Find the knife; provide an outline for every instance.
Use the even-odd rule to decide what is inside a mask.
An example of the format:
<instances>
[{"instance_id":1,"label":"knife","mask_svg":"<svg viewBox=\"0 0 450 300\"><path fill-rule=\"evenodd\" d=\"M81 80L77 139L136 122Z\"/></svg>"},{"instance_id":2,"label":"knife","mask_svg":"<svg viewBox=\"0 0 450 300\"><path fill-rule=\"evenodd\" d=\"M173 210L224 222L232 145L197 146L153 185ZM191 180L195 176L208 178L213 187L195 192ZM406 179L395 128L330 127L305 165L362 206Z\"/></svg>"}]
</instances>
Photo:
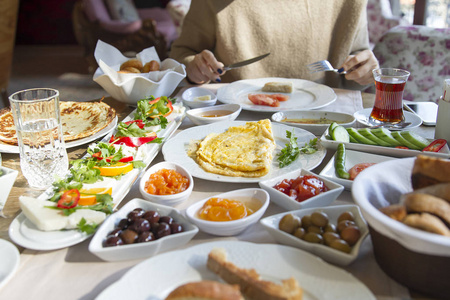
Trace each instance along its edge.
<instances>
[{"instance_id":1,"label":"knife","mask_svg":"<svg viewBox=\"0 0 450 300\"><path fill-rule=\"evenodd\" d=\"M262 55L246 60L236 63L229 65L224 67L223 70L226 71L233 69L238 68L251 64L260 60L270 55L270 53L265 53L267 54Z\"/></svg>"}]
</instances>

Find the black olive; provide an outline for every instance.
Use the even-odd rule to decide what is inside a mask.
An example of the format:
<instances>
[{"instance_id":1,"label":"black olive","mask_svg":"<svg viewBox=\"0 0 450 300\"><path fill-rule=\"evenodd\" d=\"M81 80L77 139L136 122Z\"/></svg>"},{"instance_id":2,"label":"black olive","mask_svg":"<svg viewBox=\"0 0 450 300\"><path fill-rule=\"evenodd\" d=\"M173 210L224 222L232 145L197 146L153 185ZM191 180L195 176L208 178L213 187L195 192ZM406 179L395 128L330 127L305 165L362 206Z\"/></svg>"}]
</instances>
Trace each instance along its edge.
<instances>
[{"instance_id":1,"label":"black olive","mask_svg":"<svg viewBox=\"0 0 450 300\"><path fill-rule=\"evenodd\" d=\"M127 228L129 224L128 219L121 219L118 224L117 227L121 229L125 229Z\"/></svg>"},{"instance_id":2,"label":"black olive","mask_svg":"<svg viewBox=\"0 0 450 300\"><path fill-rule=\"evenodd\" d=\"M182 225L178 223L174 223L176 222L173 223L169 225L170 227L171 233L174 234L181 232L185 231L184 230Z\"/></svg>"},{"instance_id":3,"label":"black olive","mask_svg":"<svg viewBox=\"0 0 450 300\"><path fill-rule=\"evenodd\" d=\"M129 223L131 223L135 221L137 219L141 217L144 213L144 211L134 210L130 212L127 216Z\"/></svg>"},{"instance_id":4,"label":"black olive","mask_svg":"<svg viewBox=\"0 0 450 300\"><path fill-rule=\"evenodd\" d=\"M121 238L117 236L108 236L104 243L105 247L108 247L122 245L124 244L123 240Z\"/></svg>"},{"instance_id":5,"label":"black olive","mask_svg":"<svg viewBox=\"0 0 450 300\"><path fill-rule=\"evenodd\" d=\"M128 229L130 229L138 233L138 234L143 232L145 231L149 231L150 229L150 224L148 220L141 218L137 219L132 223L132 224L128 226Z\"/></svg>"},{"instance_id":6,"label":"black olive","mask_svg":"<svg viewBox=\"0 0 450 300\"><path fill-rule=\"evenodd\" d=\"M129 229L125 229L120 235L121 240L122 239L125 244L132 244L137 240L138 236L138 234L134 231Z\"/></svg>"},{"instance_id":7,"label":"black olive","mask_svg":"<svg viewBox=\"0 0 450 300\"><path fill-rule=\"evenodd\" d=\"M171 234L171 231L168 223L163 222L161 223L160 223L157 229L156 237L158 238L158 239Z\"/></svg>"},{"instance_id":8,"label":"black olive","mask_svg":"<svg viewBox=\"0 0 450 300\"><path fill-rule=\"evenodd\" d=\"M160 216L160 214L156 211L147 211L143 214L142 218L146 219L151 223L155 223L159 222Z\"/></svg>"},{"instance_id":9,"label":"black olive","mask_svg":"<svg viewBox=\"0 0 450 300\"><path fill-rule=\"evenodd\" d=\"M137 242L139 243L148 242L156 240L156 239L153 233L148 231L146 231L139 234Z\"/></svg>"},{"instance_id":10,"label":"black olive","mask_svg":"<svg viewBox=\"0 0 450 300\"><path fill-rule=\"evenodd\" d=\"M108 236L119 236L122 231L122 229L117 227L118 228L116 228L110 232L109 232Z\"/></svg>"},{"instance_id":11,"label":"black olive","mask_svg":"<svg viewBox=\"0 0 450 300\"><path fill-rule=\"evenodd\" d=\"M174 222L173 218L169 216L162 216L159 221L159 223L163 223L163 222L170 225L171 224Z\"/></svg>"}]
</instances>

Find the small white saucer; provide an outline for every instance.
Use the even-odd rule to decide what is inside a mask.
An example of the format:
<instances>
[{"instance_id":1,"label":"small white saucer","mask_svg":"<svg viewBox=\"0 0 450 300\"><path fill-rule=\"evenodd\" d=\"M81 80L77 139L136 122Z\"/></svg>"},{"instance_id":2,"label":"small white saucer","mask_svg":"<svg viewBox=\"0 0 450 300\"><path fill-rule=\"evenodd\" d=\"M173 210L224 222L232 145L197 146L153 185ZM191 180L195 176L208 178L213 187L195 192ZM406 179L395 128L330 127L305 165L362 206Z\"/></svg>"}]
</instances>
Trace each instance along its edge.
<instances>
[{"instance_id":1,"label":"small white saucer","mask_svg":"<svg viewBox=\"0 0 450 300\"><path fill-rule=\"evenodd\" d=\"M354 113L354 117L356 118L356 121L364 125L368 126L372 126L374 124L369 123L369 117L371 113L372 109L373 108L367 108ZM411 124L401 129L409 129L417 127L421 125L422 123L422 119L418 116L415 114L405 111L404 110L405 122L410 122ZM397 130L399 129L391 128L385 127L391 130Z\"/></svg>"},{"instance_id":2,"label":"small white saucer","mask_svg":"<svg viewBox=\"0 0 450 300\"><path fill-rule=\"evenodd\" d=\"M10 242L6 240L0 239L0 257L2 258L0 262L0 288L4 286L11 278L17 270L19 266L20 262L20 255L18 249Z\"/></svg>"}]
</instances>

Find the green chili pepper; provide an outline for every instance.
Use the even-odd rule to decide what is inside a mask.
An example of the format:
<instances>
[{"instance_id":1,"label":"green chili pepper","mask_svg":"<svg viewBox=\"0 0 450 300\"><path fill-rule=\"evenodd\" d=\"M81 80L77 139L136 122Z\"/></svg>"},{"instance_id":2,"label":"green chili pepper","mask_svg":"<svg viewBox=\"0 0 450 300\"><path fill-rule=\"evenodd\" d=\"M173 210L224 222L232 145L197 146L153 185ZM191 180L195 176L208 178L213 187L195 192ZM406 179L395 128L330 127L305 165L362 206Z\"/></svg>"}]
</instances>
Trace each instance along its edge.
<instances>
[{"instance_id":1,"label":"green chili pepper","mask_svg":"<svg viewBox=\"0 0 450 300\"><path fill-rule=\"evenodd\" d=\"M346 172L345 167L345 159L346 155L345 148L344 144L339 144L337 148L336 154L335 157L335 167L336 173L339 178L347 179L351 178L348 172Z\"/></svg>"}]
</instances>

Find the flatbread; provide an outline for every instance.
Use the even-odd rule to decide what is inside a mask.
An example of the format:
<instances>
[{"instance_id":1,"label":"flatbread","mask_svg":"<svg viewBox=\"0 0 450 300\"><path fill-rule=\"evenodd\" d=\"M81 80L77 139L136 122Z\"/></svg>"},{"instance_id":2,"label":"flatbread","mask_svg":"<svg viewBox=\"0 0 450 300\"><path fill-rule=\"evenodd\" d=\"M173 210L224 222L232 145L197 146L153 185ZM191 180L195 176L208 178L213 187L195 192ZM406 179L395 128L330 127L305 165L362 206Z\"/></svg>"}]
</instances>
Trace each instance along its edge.
<instances>
[{"instance_id":1,"label":"flatbread","mask_svg":"<svg viewBox=\"0 0 450 300\"><path fill-rule=\"evenodd\" d=\"M198 163L202 168L208 172L229 176L240 177L261 177L265 175L269 172L273 156L273 151L276 145L274 139L270 120L267 119L256 122L248 122L242 126L231 127L223 133L211 133L201 142L196 153Z\"/></svg>"},{"instance_id":2,"label":"flatbread","mask_svg":"<svg viewBox=\"0 0 450 300\"><path fill-rule=\"evenodd\" d=\"M64 138L65 141L72 141L90 136L100 131L111 123L114 119L116 115L116 111L104 102L83 102L61 101L60 106L61 120ZM14 122L12 113L10 108L4 108L0 110L0 141L10 144L16 145L18 144Z\"/></svg>"}]
</instances>

